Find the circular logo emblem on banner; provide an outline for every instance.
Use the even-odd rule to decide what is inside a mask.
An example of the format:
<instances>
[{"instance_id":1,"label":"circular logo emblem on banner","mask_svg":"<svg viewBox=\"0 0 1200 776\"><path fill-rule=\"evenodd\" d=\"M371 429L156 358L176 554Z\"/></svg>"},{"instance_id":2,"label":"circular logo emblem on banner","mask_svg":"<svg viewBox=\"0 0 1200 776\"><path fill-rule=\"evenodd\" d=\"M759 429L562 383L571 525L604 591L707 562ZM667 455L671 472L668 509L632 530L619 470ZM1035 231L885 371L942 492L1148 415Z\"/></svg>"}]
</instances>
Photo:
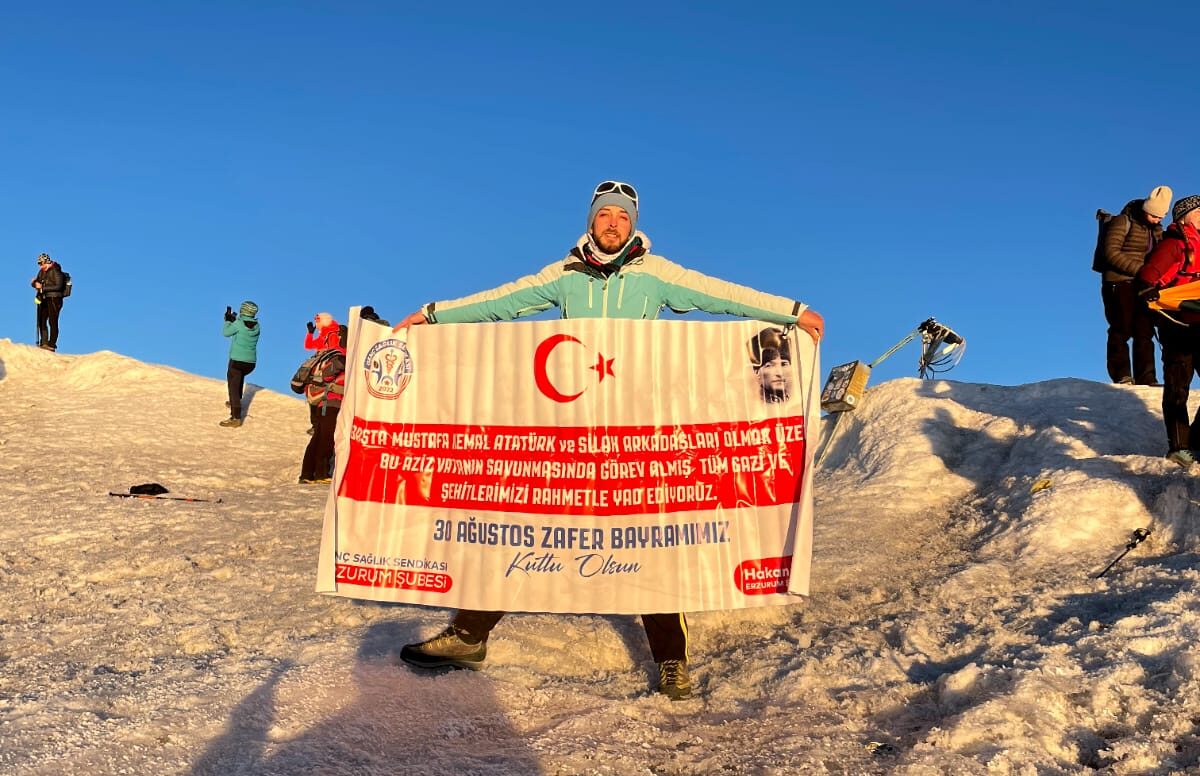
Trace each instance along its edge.
<instances>
[{"instance_id":1,"label":"circular logo emblem on banner","mask_svg":"<svg viewBox=\"0 0 1200 776\"><path fill-rule=\"evenodd\" d=\"M397 398L404 390L411 380L413 369L413 362L404 340L388 339L376 343L369 351L363 364L368 393L377 398L393 400Z\"/></svg>"}]
</instances>

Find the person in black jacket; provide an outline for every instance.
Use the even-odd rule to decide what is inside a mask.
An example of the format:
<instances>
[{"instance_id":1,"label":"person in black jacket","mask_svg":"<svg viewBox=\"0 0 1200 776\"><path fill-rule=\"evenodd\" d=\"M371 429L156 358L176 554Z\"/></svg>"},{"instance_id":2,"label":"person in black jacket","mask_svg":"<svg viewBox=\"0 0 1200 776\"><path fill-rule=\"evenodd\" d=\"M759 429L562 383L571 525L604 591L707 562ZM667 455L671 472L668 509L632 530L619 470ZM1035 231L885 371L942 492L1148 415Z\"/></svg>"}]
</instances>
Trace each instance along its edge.
<instances>
[{"instance_id":1,"label":"person in black jacket","mask_svg":"<svg viewBox=\"0 0 1200 776\"><path fill-rule=\"evenodd\" d=\"M1115 384L1158 385L1155 370L1153 317L1144 300L1137 298L1133 288L1133 278L1140 270L1149 254L1162 239L1163 229L1161 223L1170 206L1173 193L1168 186L1156 186L1145 199L1132 200L1109 222L1104 235L1104 263L1096 268L1102 272L1102 299L1106 321L1108 325L1106 355L1108 374ZM1131 339L1132 343L1132 370L1131 365Z\"/></svg>"},{"instance_id":2,"label":"person in black jacket","mask_svg":"<svg viewBox=\"0 0 1200 776\"><path fill-rule=\"evenodd\" d=\"M63 304L65 285L64 276L58 264L52 260L48 254L43 253L38 256L39 273L30 283L36 289L38 342L39 347L52 351L56 351L59 332L59 318Z\"/></svg>"},{"instance_id":3,"label":"person in black jacket","mask_svg":"<svg viewBox=\"0 0 1200 776\"><path fill-rule=\"evenodd\" d=\"M371 321L390 328L391 324L387 320L381 319L375 311L373 306L363 306L360 311L360 317L365 320Z\"/></svg>"}]
</instances>

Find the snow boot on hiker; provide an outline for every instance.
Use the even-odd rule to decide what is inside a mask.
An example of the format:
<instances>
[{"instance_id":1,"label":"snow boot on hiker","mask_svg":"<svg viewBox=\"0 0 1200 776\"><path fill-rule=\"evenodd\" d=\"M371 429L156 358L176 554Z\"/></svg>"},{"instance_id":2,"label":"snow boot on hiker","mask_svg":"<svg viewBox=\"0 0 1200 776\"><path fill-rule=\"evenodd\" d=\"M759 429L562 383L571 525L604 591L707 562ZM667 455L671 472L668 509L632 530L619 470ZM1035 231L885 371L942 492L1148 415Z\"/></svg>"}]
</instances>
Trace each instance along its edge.
<instances>
[{"instance_id":1,"label":"snow boot on hiker","mask_svg":"<svg viewBox=\"0 0 1200 776\"><path fill-rule=\"evenodd\" d=\"M665 695L673 701L685 700L692 696L692 686L686 662L681 660L666 660L659 664L659 685L657 689L658 693Z\"/></svg>"},{"instance_id":2,"label":"snow boot on hiker","mask_svg":"<svg viewBox=\"0 0 1200 776\"><path fill-rule=\"evenodd\" d=\"M243 422L241 418L231 417L219 423L220 426L230 428L237 428L242 426Z\"/></svg>"},{"instance_id":3,"label":"snow boot on hiker","mask_svg":"<svg viewBox=\"0 0 1200 776\"><path fill-rule=\"evenodd\" d=\"M422 668L436 668L445 667L476 670L482 667L487 654L486 640L470 643L464 639L468 634L451 625L433 638L418 643L405 645L400 654L400 658L408 664Z\"/></svg>"},{"instance_id":4,"label":"snow boot on hiker","mask_svg":"<svg viewBox=\"0 0 1200 776\"><path fill-rule=\"evenodd\" d=\"M1169 452L1166 457L1169 461L1178 465L1185 469L1190 469L1196 461L1195 455L1190 450L1184 449Z\"/></svg>"}]
</instances>

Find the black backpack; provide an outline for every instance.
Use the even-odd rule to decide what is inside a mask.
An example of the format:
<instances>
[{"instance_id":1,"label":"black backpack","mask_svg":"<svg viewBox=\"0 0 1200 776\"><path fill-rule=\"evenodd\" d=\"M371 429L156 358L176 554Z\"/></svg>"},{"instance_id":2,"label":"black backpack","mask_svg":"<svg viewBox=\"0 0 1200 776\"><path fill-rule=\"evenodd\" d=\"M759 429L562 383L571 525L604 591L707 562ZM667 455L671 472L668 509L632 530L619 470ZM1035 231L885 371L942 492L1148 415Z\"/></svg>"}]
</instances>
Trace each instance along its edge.
<instances>
[{"instance_id":1,"label":"black backpack","mask_svg":"<svg viewBox=\"0 0 1200 776\"><path fill-rule=\"evenodd\" d=\"M1098 222L1098 232L1092 267L1094 271L1102 273L1110 268L1105 255L1105 246L1107 230L1112 221L1118 216L1101 209L1097 209L1096 218ZM1128 237L1132 224L1131 218L1127 217L1124 238Z\"/></svg>"},{"instance_id":2,"label":"black backpack","mask_svg":"<svg viewBox=\"0 0 1200 776\"><path fill-rule=\"evenodd\" d=\"M72 290L72 281L70 273L69 273L60 269L63 279L63 298L71 296Z\"/></svg>"}]
</instances>

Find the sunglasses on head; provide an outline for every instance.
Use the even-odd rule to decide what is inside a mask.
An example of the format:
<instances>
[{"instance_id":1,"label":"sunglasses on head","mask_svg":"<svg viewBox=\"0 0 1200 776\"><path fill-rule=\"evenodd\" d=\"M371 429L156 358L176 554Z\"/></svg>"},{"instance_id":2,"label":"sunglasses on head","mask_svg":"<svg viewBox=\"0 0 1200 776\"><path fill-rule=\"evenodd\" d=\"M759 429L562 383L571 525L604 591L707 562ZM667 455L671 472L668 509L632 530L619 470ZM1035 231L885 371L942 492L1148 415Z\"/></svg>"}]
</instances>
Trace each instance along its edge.
<instances>
[{"instance_id":1,"label":"sunglasses on head","mask_svg":"<svg viewBox=\"0 0 1200 776\"><path fill-rule=\"evenodd\" d=\"M630 198L636 206L638 202L638 195L635 189L629 184L617 181L604 181L597 186L593 195L593 202L600 196L607 193L618 192Z\"/></svg>"}]
</instances>

